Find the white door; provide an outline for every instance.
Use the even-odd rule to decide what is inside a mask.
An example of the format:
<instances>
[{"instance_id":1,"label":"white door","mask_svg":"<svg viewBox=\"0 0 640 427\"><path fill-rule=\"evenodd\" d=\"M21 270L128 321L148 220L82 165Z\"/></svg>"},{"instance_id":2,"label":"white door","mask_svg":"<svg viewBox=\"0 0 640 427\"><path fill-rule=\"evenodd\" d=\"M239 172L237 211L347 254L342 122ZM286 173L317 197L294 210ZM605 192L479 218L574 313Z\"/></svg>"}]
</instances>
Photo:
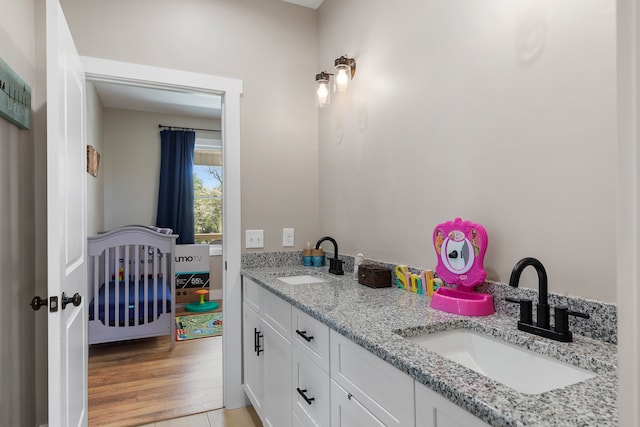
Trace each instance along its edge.
<instances>
[{"instance_id":1,"label":"white door","mask_svg":"<svg viewBox=\"0 0 640 427\"><path fill-rule=\"evenodd\" d=\"M46 0L47 105L47 239L49 316L48 321L48 373L49 427L84 426L88 425L87 372L87 317L85 308L86 272L85 258L86 244L86 151L84 133L84 74L68 27L58 0ZM74 302L64 302L63 295L70 299L77 295Z\"/></svg>"}]
</instances>

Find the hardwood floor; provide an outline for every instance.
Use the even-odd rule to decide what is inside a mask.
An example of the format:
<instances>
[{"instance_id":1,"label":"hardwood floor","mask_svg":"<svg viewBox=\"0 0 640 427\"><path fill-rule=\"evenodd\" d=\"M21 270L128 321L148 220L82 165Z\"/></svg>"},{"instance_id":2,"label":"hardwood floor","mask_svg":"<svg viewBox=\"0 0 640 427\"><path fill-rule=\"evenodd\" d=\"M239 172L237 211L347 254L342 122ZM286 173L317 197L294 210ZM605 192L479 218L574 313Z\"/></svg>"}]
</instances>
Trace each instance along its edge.
<instances>
[{"instance_id":1,"label":"hardwood floor","mask_svg":"<svg viewBox=\"0 0 640 427\"><path fill-rule=\"evenodd\" d=\"M210 411L222 407L222 336L177 342L175 349L171 352L169 337L161 337L115 343L92 345L89 350L89 425L114 427L135 426Z\"/></svg>"}]
</instances>

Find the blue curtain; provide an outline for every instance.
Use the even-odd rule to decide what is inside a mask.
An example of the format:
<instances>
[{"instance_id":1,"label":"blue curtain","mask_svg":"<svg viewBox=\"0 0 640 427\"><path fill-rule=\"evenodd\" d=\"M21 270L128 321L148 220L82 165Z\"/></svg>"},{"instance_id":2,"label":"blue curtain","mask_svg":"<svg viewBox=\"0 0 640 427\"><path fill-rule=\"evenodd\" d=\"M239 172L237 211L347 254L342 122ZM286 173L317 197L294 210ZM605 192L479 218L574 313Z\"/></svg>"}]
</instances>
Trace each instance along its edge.
<instances>
[{"instance_id":1,"label":"blue curtain","mask_svg":"<svg viewBox=\"0 0 640 427\"><path fill-rule=\"evenodd\" d=\"M195 138L195 131L188 131L164 130L160 132L161 138L161 158L160 181L156 225L157 227L170 228L179 236L177 240L177 244L194 244L194 202L193 169Z\"/></svg>"}]
</instances>

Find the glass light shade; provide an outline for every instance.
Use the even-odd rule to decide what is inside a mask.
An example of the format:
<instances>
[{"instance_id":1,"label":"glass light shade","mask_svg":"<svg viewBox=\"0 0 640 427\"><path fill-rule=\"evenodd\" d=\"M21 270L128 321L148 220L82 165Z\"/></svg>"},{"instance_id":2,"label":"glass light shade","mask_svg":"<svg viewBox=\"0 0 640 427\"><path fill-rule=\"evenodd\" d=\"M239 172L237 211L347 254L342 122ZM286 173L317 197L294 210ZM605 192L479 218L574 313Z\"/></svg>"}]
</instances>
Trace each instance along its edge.
<instances>
[{"instance_id":1,"label":"glass light shade","mask_svg":"<svg viewBox=\"0 0 640 427\"><path fill-rule=\"evenodd\" d=\"M330 85L329 74L322 72L316 76L316 91L315 95L316 99L316 106L321 107L327 107L330 103Z\"/></svg>"},{"instance_id":2,"label":"glass light shade","mask_svg":"<svg viewBox=\"0 0 640 427\"><path fill-rule=\"evenodd\" d=\"M336 70L335 85L336 91L343 92L348 91L350 85L351 75L351 67L346 64L336 65Z\"/></svg>"},{"instance_id":3,"label":"glass light shade","mask_svg":"<svg viewBox=\"0 0 640 427\"><path fill-rule=\"evenodd\" d=\"M334 61L335 71L335 80L334 87L335 91L340 92L347 92L350 87L350 82L353 77L355 73L356 65L356 60L343 55L339 58Z\"/></svg>"}]
</instances>

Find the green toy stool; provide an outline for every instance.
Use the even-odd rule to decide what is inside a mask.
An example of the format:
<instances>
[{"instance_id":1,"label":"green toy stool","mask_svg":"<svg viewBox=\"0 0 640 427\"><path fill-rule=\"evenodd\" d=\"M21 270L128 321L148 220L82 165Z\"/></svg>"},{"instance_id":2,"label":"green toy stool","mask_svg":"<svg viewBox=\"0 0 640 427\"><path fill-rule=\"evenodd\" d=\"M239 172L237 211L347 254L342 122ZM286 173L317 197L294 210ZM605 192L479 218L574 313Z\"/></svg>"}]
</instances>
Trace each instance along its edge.
<instances>
[{"instance_id":1,"label":"green toy stool","mask_svg":"<svg viewBox=\"0 0 640 427\"><path fill-rule=\"evenodd\" d=\"M185 306L185 310L189 312L204 312L216 310L219 306L218 302L214 301L205 301L205 296L210 292L206 289L199 289L194 292L200 296L199 302L190 303Z\"/></svg>"}]
</instances>

